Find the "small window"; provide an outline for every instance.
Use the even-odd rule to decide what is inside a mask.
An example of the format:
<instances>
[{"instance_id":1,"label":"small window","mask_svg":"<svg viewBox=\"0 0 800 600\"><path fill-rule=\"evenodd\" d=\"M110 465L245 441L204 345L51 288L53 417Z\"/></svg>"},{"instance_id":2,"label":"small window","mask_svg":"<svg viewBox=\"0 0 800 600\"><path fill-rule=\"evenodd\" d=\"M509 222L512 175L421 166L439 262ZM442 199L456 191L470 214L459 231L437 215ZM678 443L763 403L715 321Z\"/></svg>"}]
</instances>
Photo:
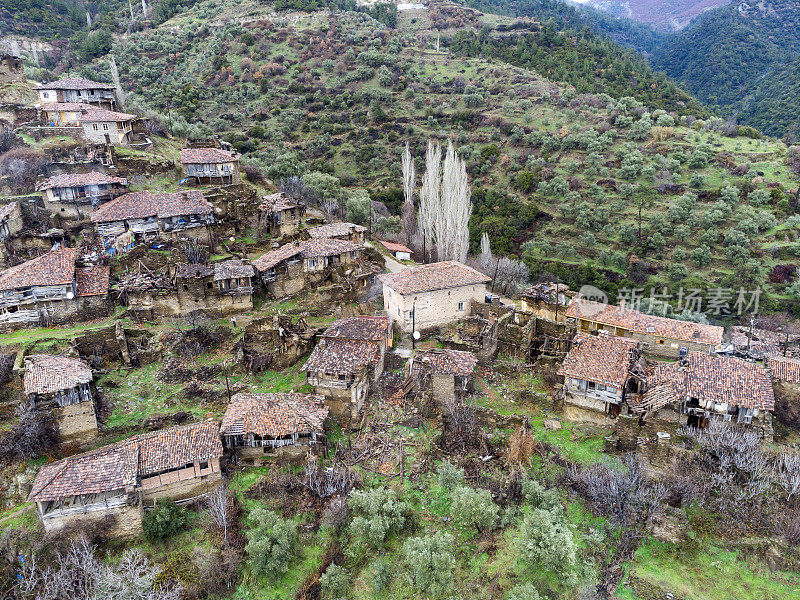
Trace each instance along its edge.
<instances>
[{"instance_id":1,"label":"small window","mask_svg":"<svg viewBox=\"0 0 800 600\"><path fill-rule=\"evenodd\" d=\"M459 311L463 311L464 309L464 302L458 302L457 309Z\"/></svg>"},{"instance_id":2,"label":"small window","mask_svg":"<svg viewBox=\"0 0 800 600\"><path fill-rule=\"evenodd\" d=\"M199 463L199 468L202 470L208 469L209 464L207 460L201 460Z\"/></svg>"},{"instance_id":3,"label":"small window","mask_svg":"<svg viewBox=\"0 0 800 600\"><path fill-rule=\"evenodd\" d=\"M663 345L665 344L665 340L661 339L658 342L659 345Z\"/></svg>"},{"instance_id":4,"label":"small window","mask_svg":"<svg viewBox=\"0 0 800 600\"><path fill-rule=\"evenodd\" d=\"M207 284L207 288L210 289L213 287L213 282L208 282Z\"/></svg>"},{"instance_id":5,"label":"small window","mask_svg":"<svg viewBox=\"0 0 800 600\"><path fill-rule=\"evenodd\" d=\"M185 284L183 284L183 289L184 291L188 291L188 284L183 283Z\"/></svg>"},{"instance_id":6,"label":"small window","mask_svg":"<svg viewBox=\"0 0 800 600\"><path fill-rule=\"evenodd\" d=\"M98 123L97 125L96 123L92 125L94 131L98 131L99 130Z\"/></svg>"},{"instance_id":7,"label":"small window","mask_svg":"<svg viewBox=\"0 0 800 600\"><path fill-rule=\"evenodd\" d=\"M588 390L595 390L596 386L596 383L594 382L589 381L588 384Z\"/></svg>"},{"instance_id":8,"label":"small window","mask_svg":"<svg viewBox=\"0 0 800 600\"><path fill-rule=\"evenodd\" d=\"M107 131L109 128L107 123L105 123L101 126L103 126L103 130Z\"/></svg>"}]
</instances>

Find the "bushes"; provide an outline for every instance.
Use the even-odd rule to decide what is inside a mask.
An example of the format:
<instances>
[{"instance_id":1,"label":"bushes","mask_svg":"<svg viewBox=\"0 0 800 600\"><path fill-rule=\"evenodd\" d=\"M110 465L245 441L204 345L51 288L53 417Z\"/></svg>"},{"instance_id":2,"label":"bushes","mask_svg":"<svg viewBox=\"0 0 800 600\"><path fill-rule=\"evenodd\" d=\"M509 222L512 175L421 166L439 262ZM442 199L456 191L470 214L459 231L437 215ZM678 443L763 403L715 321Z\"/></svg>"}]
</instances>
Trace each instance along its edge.
<instances>
[{"instance_id":1,"label":"bushes","mask_svg":"<svg viewBox=\"0 0 800 600\"><path fill-rule=\"evenodd\" d=\"M530 568L536 568L556 573L563 576L569 574L577 563L577 549L568 526L560 514L542 509L534 509L531 513L525 516L517 539L518 549L523 563Z\"/></svg>"},{"instance_id":2,"label":"bushes","mask_svg":"<svg viewBox=\"0 0 800 600\"><path fill-rule=\"evenodd\" d=\"M440 486L445 489L450 489L464 484L465 480L465 474L463 469L453 464L448 460L443 460L437 467L438 482Z\"/></svg>"},{"instance_id":3,"label":"bushes","mask_svg":"<svg viewBox=\"0 0 800 600\"><path fill-rule=\"evenodd\" d=\"M530 583L526 583L524 584L520 584L511 589L506 597L506 600L539 600L540 597L535 587Z\"/></svg>"},{"instance_id":4,"label":"bushes","mask_svg":"<svg viewBox=\"0 0 800 600\"><path fill-rule=\"evenodd\" d=\"M350 526L352 535L363 540L371 546L376 547L382 546L389 535L401 530L406 521L406 516L410 507L404 502L399 500L395 491L384 487L367 490L355 490L350 494L348 502L351 509L356 515Z\"/></svg>"},{"instance_id":5,"label":"bushes","mask_svg":"<svg viewBox=\"0 0 800 600\"><path fill-rule=\"evenodd\" d=\"M31 408L20 408L20 420L18 424L0 433L0 463L9 464L15 460L28 460L46 453L56 447L59 442L57 424L52 414L47 411L38 411Z\"/></svg>"},{"instance_id":6,"label":"bushes","mask_svg":"<svg viewBox=\"0 0 800 600\"><path fill-rule=\"evenodd\" d=\"M152 542L157 541L162 541L171 537L183 529L188 521L188 517L187 510L166 498L158 498L154 509L145 513L142 522L143 531L145 538Z\"/></svg>"},{"instance_id":7,"label":"bushes","mask_svg":"<svg viewBox=\"0 0 800 600\"><path fill-rule=\"evenodd\" d=\"M298 538L298 531L297 526L294 522L283 519L274 512L259 508L255 508L250 515L253 525L245 534L248 540L245 548L250 560L253 571L257 574L267 576L274 579L285 574L288 570L290 564L296 553Z\"/></svg>"},{"instance_id":8,"label":"bushes","mask_svg":"<svg viewBox=\"0 0 800 600\"><path fill-rule=\"evenodd\" d=\"M484 489L476 490L467 486L459 486L452 494L451 516L467 525L474 526L479 530L493 527L497 521L499 509L492 499L490 492Z\"/></svg>"},{"instance_id":9,"label":"bushes","mask_svg":"<svg viewBox=\"0 0 800 600\"><path fill-rule=\"evenodd\" d=\"M320 578L320 585L322 593L322 597L326 600L334 600L346 597L350 584L350 576L346 569L335 564L331 564Z\"/></svg>"},{"instance_id":10,"label":"bushes","mask_svg":"<svg viewBox=\"0 0 800 600\"><path fill-rule=\"evenodd\" d=\"M403 546L403 552L411 585L421 592L433 595L446 591L451 586L456 562L451 550L453 546L453 537L447 533L439 532L433 535L408 539Z\"/></svg>"}]
</instances>

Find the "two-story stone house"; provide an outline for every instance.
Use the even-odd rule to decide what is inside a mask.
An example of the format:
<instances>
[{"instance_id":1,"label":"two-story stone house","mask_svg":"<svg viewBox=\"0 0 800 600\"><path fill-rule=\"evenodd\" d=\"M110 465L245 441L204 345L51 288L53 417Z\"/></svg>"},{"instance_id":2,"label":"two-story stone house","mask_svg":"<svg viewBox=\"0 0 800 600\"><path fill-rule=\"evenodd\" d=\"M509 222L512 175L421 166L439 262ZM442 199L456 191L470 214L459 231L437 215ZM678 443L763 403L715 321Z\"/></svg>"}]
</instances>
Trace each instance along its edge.
<instances>
[{"instance_id":1,"label":"two-story stone house","mask_svg":"<svg viewBox=\"0 0 800 600\"><path fill-rule=\"evenodd\" d=\"M326 329L304 367L307 382L315 387L315 393L323 395L332 413L340 418L351 419L358 415L374 383L383 374L385 352L392 343L392 330L390 320L384 316L361 316L338 320Z\"/></svg>"},{"instance_id":2,"label":"two-story stone house","mask_svg":"<svg viewBox=\"0 0 800 600\"><path fill-rule=\"evenodd\" d=\"M152 506L158 498L164 497L178 501L203 495L218 485L221 479L220 460L223 454L218 422L207 421L141 434L111 445L44 465L38 472L28 500L36 503L37 511L46 531L57 531L71 525L90 527L105 523L110 526L109 536L131 538L141 535L143 506Z\"/></svg>"},{"instance_id":3,"label":"two-story stone house","mask_svg":"<svg viewBox=\"0 0 800 600\"><path fill-rule=\"evenodd\" d=\"M304 204L295 202L281 193L264 196L258 208L260 223L267 235L278 238L297 233L302 224L302 218L307 208Z\"/></svg>"},{"instance_id":4,"label":"two-story stone house","mask_svg":"<svg viewBox=\"0 0 800 600\"><path fill-rule=\"evenodd\" d=\"M470 267L456 261L448 261L436 263L415 265L397 272L380 275L379 278L383 283L384 308L391 319L399 324L402 330L408 332L445 325L468 316L471 301L484 302L486 294L486 284L491 278Z\"/></svg>"},{"instance_id":5,"label":"two-story stone house","mask_svg":"<svg viewBox=\"0 0 800 600\"><path fill-rule=\"evenodd\" d=\"M33 410L52 411L58 424L59 434L62 442L77 442L84 443L95 438L98 430L92 387L93 376L89 365L81 360L62 356L42 355L30 355L25 357L23 381L24 393Z\"/></svg>"},{"instance_id":6,"label":"two-story stone house","mask_svg":"<svg viewBox=\"0 0 800 600\"><path fill-rule=\"evenodd\" d=\"M349 241L323 238L303 241L294 241L266 253L253 261L253 266L257 269L266 288L272 298L281 298L299 292L307 287L321 283L329 276L331 271L341 267L356 268L364 246Z\"/></svg>"},{"instance_id":7,"label":"two-story stone house","mask_svg":"<svg viewBox=\"0 0 800 600\"><path fill-rule=\"evenodd\" d=\"M255 275L255 267L236 259L226 261L212 264L178 264L175 268L175 287L179 313L184 315L200 310L226 314L253 309L253 284L252 279Z\"/></svg>"},{"instance_id":8,"label":"two-story stone house","mask_svg":"<svg viewBox=\"0 0 800 600\"><path fill-rule=\"evenodd\" d=\"M127 179L113 176L97 171L92 171L88 173L62 174L48 178L37 186L37 190L41 191L45 207L51 214L56 215L69 219L80 219L89 216L92 210L100 205L126 193L128 189Z\"/></svg>"},{"instance_id":9,"label":"two-story stone house","mask_svg":"<svg viewBox=\"0 0 800 600\"><path fill-rule=\"evenodd\" d=\"M41 103L83 103L113 110L116 104L114 86L110 84L97 82L82 78L63 78L59 80L42 84L36 87Z\"/></svg>"},{"instance_id":10,"label":"two-story stone house","mask_svg":"<svg viewBox=\"0 0 800 600\"><path fill-rule=\"evenodd\" d=\"M251 464L259 464L263 459L286 458L295 460L304 458L311 449L317 446L324 446L326 439L324 424L329 412L321 397L309 394L293 393L251 393L239 392L232 397L222 421L220 432L225 448L232 452L238 460Z\"/></svg>"},{"instance_id":11,"label":"two-story stone house","mask_svg":"<svg viewBox=\"0 0 800 600\"><path fill-rule=\"evenodd\" d=\"M91 219L96 225L97 231L107 248L112 246L126 248L141 242L161 238L178 238L189 237L210 243L210 234L208 227L214 223L213 207L204 197L200 191L193 190L184 192L169 193L135 192L125 194L101 206L91 214ZM115 244L122 235L124 244Z\"/></svg>"},{"instance_id":12,"label":"two-story stone house","mask_svg":"<svg viewBox=\"0 0 800 600\"><path fill-rule=\"evenodd\" d=\"M136 115L112 111L100 108L91 107L81 112L79 119L80 124L83 129L83 136L87 141L115 145L130 145L132 141L133 127L133 122L137 119Z\"/></svg>"},{"instance_id":13,"label":"two-story stone house","mask_svg":"<svg viewBox=\"0 0 800 600\"><path fill-rule=\"evenodd\" d=\"M180 149L180 161L182 169L182 180L189 180L199 184L234 184L241 183L241 178L239 166L239 154L234 151L211 147L194 147Z\"/></svg>"}]
</instances>

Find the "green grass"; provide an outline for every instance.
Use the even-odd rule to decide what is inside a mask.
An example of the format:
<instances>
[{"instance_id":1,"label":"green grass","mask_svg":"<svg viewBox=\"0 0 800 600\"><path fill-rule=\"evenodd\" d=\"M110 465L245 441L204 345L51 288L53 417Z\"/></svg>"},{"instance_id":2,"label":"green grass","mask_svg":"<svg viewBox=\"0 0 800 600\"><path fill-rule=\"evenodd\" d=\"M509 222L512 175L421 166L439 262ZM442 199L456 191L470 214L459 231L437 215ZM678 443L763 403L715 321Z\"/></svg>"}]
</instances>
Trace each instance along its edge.
<instances>
[{"instance_id":1,"label":"green grass","mask_svg":"<svg viewBox=\"0 0 800 600\"><path fill-rule=\"evenodd\" d=\"M681 560L676 557L671 544L650 540L636 552L631 571L637 576L676 594L694 600L781 600L800 599L800 575L795 573L771 572L763 565L747 559L738 552L712 546L703 550L695 557Z\"/></svg>"}]
</instances>

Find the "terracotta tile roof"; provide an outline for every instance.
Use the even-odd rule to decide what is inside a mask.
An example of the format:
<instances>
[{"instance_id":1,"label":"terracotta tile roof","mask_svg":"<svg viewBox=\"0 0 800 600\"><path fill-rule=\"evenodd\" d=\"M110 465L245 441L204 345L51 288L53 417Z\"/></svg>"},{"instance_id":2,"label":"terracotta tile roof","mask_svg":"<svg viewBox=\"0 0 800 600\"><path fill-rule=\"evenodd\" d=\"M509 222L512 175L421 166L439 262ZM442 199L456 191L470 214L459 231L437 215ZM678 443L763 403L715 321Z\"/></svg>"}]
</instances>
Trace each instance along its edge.
<instances>
[{"instance_id":1,"label":"terracotta tile roof","mask_svg":"<svg viewBox=\"0 0 800 600\"><path fill-rule=\"evenodd\" d=\"M186 465L193 462L222 456L223 450L219 434L219 421L203 421L188 425L169 428L136 436L136 440L139 446L139 476L144 477Z\"/></svg>"},{"instance_id":2,"label":"terracotta tile roof","mask_svg":"<svg viewBox=\"0 0 800 600\"><path fill-rule=\"evenodd\" d=\"M426 364L430 366L431 373L438 375L442 375L467 376L473 373L477 365L477 357L471 352L446 349L433 349L419 352L414 355L412 371L416 371Z\"/></svg>"},{"instance_id":3,"label":"terracotta tile roof","mask_svg":"<svg viewBox=\"0 0 800 600\"><path fill-rule=\"evenodd\" d=\"M723 327L701 324L673 319L654 315L650 315L626 308L583 300L574 300L566 310L566 317L579 318L621 328L634 333L704 344L717 345L721 343L724 331Z\"/></svg>"},{"instance_id":4,"label":"terracotta tile roof","mask_svg":"<svg viewBox=\"0 0 800 600\"><path fill-rule=\"evenodd\" d=\"M79 122L122 122L134 120L138 117L135 114L121 113L91 106L88 108L83 110L79 118Z\"/></svg>"},{"instance_id":5,"label":"terracotta tile roof","mask_svg":"<svg viewBox=\"0 0 800 600\"><path fill-rule=\"evenodd\" d=\"M180 162L183 164L220 164L224 163L235 162L239 160L239 156L236 152L215 148L184 148L180 150Z\"/></svg>"},{"instance_id":6,"label":"terracotta tile roof","mask_svg":"<svg viewBox=\"0 0 800 600\"><path fill-rule=\"evenodd\" d=\"M576 378L612 386L621 390L627 381L633 357L633 351L641 343L637 340L616 336L602 332L597 335L585 333L577 333L573 341L573 345L559 369L558 374L563 376Z\"/></svg>"},{"instance_id":7,"label":"terracotta tile roof","mask_svg":"<svg viewBox=\"0 0 800 600\"><path fill-rule=\"evenodd\" d=\"M80 268L76 269L76 284L78 297L82 297L106 295L108 293L110 276L110 267L101 265L95 265L88 267Z\"/></svg>"},{"instance_id":8,"label":"terracotta tile roof","mask_svg":"<svg viewBox=\"0 0 800 600\"><path fill-rule=\"evenodd\" d=\"M771 374L776 379L792 383L800 384L800 358L796 358L786 357L778 355L767 357L767 367Z\"/></svg>"},{"instance_id":9,"label":"terracotta tile roof","mask_svg":"<svg viewBox=\"0 0 800 600\"><path fill-rule=\"evenodd\" d=\"M37 86L37 89L44 90L89 90L94 89L115 90L112 84L96 82L83 78L63 78L58 80Z\"/></svg>"},{"instance_id":10,"label":"terracotta tile roof","mask_svg":"<svg viewBox=\"0 0 800 600\"><path fill-rule=\"evenodd\" d=\"M477 284L484 284L492 279L470 267L456 261L446 261L409 267L398 272L381 275L378 277L385 285L401 295L405 295Z\"/></svg>"},{"instance_id":11,"label":"terracotta tile roof","mask_svg":"<svg viewBox=\"0 0 800 600\"><path fill-rule=\"evenodd\" d=\"M560 296L564 296L563 303L568 303L570 298L575 296L576 292L570 290L568 286L564 284L558 284L555 282L540 282L529 287L519 295L524 298L529 298L535 300L541 300L553 304L556 302L556 292Z\"/></svg>"},{"instance_id":12,"label":"terracotta tile roof","mask_svg":"<svg viewBox=\"0 0 800 600\"><path fill-rule=\"evenodd\" d=\"M0 223L4 221L8 217L12 214L19 205L20 204L15 201L0 207Z\"/></svg>"},{"instance_id":13,"label":"terracotta tile roof","mask_svg":"<svg viewBox=\"0 0 800 600\"><path fill-rule=\"evenodd\" d=\"M214 280L216 281L234 278L251 277L255 276L255 269L252 265L245 263L241 260L236 259L233 259L214 264Z\"/></svg>"},{"instance_id":14,"label":"terracotta tile roof","mask_svg":"<svg viewBox=\"0 0 800 600\"><path fill-rule=\"evenodd\" d=\"M297 207L299 205L281 192L264 196L261 203L258 208L259 210L270 214Z\"/></svg>"},{"instance_id":15,"label":"terracotta tile roof","mask_svg":"<svg viewBox=\"0 0 800 600\"><path fill-rule=\"evenodd\" d=\"M366 231L366 227L352 223L340 222L332 223L318 226L308 229L308 234L313 238L335 238L348 236L355 232L361 233Z\"/></svg>"},{"instance_id":16,"label":"terracotta tile roof","mask_svg":"<svg viewBox=\"0 0 800 600\"><path fill-rule=\"evenodd\" d=\"M202 264L198 264L178 263L176 266L176 277L181 279L198 278L208 277L214 273L214 268L212 265Z\"/></svg>"},{"instance_id":17,"label":"terracotta tile roof","mask_svg":"<svg viewBox=\"0 0 800 600\"><path fill-rule=\"evenodd\" d=\"M36 478L28 501L57 500L68 496L98 493L120 489L134 490L138 483L138 479L171 469L182 467L194 461L205 460L222 456L223 450L219 434L219 422L207 421L138 435L123 441L89 452L76 455L42 467Z\"/></svg>"},{"instance_id":18,"label":"terracotta tile roof","mask_svg":"<svg viewBox=\"0 0 800 600\"><path fill-rule=\"evenodd\" d=\"M30 355L25 358L25 371L23 379L25 395L36 394L49 394L73 388L81 384L92 382L92 372L88 364L80 360L63 356L43 355Z\"/></svg>"},{"instance_id":19,"label":"terracotta tile roof","mask_svg":"<svg viewBox=\"0 0 800 600\"><path fill-rule=\"evenodd\" d=\"M47 103L42 105L42 110L48 112L81 112L85 110L87 104L66 102L68 103Z\"/></svg>"},{"instance_id":20,"label":"terracotta tile roof","mask_svg":"<svg viewBox=\"0 0 800 600\"><path fill-rule=\"evenodd\" d=\"M76 250L71 248L60 247L38 257L0 272L0 290L10 290L23 287L66 285L73 283L75 279L75 262Z\"/></svg>"},{"instance_id":21,"label":"terracotta tile roof","mask_svg":"<svg viewBox=\"0 0 800 600\"><path fill-rule=\"evenodd\" d=\"M318 257L339 255L348 252L352 252L362 249L363 245L345 240L321 238L303 241L290 242L274 250L270 251L253 261L253 265L260 271L265 271L294 256L301 255L305 259Z\"/></svg>"},{"instance_id":22,"label":"terracotta tile roof","mask_svg":"<svg viewBox=\"0 0 800 600\"><path fill-rule=\"evenodd\" d=\"M263 437L281 437L292 434L307 434L313 432L324 433L323 425L329 411L320 397L308 394L292 393L259 394L239 392L232 397L224 416L220 430L221 435L238 435L251 433Z\"/></svg>"},{"instance_id":23,"label":"terracotta tile roof","mask_svg":"<svg viewBox=\"0 0 800 600\"><path fill-rule=\"evenodd\" d=\"M138 448L136 444L131 442L124 442L83 454L76 455L42 467L37 474L28 500L32 502L59 500L66 497L85 494L94 494L121 489L133 490L137 483L137 472Z\"/></svg>"},{"instance_id":24,"label":"terracotta tile roof","mask_svg":"<svg viewBox=\"0 0 800 600\"><path fill-rule=\"evenodd\" d=\"M398 243L394 243L381 240L380 243L389 251L394 253L397 252L405 252L411 254L414 252L406 246Z\"/></svg>"},{"instance_id":25,"label":"terracotta tile roof","mask_svg":"<svg viewBox=\"0 0 800 600\"><path fill-rule=\"evenodd\" d=\"M654 388L659 385L666 385L668 390L675 394L676 401L689 397L754 409L767 410L774 410L774 394L768 371L761 365L737 358L712 355L700 352L689 352L681 361L657 366L652 377L648 378L648 388Z\"/></svg>"},{"instance_id":26,"label":"terracotta tile roof","mask_svg":"<svg viewBox=\"0 0 800 600\"><path fill-rule=\"evenodd\" d=\"M127 193L101 206L92 212L91 218L93 222L107 222L154 217L164 218L174 216L197 214L212 214L213 206L206 200L200 191L193 190L181 192L155 194L148 191Z\"/></svg>"},{"instance_id":27,"label":"terracotta tile roof","mask_svg":"<svg viewBox=\"0 0 800 600\"><path fill-rule=\"evenodd\" d=\"M127 187L127 179L113 176L96 171L92 171L88 173L64 174L54 176L49 178L37 186L38 191L54 188L81 187L91 185L103 185L116 183Z\"/></svg>"},{"instance_id":28,"label":"terracotta tile roof","mask_svg":"<svg viewBox=\"0 0 800 600\"><path fill-rule=\"evenodd\" d=\"M388 339L391 333L391 323L389 318L385 316L359 316L349 318L339 319L327 328L323 334L323 338L371 341L380 341Z\"/></svg>"},{"instance_id":29,"label":"terracotta tile roof","mask_svg":"<svg viewBox=\"0 0 800 600\"><path fill-rule=\"evenodd\" d=\"M380 358L381 347L379 342L358 340L342 340L334 338L323 338L316 346L304 366L305 371L339 374L354 374L359 372L364 368L377 363Z\"/></svg>"}]
</instances>

